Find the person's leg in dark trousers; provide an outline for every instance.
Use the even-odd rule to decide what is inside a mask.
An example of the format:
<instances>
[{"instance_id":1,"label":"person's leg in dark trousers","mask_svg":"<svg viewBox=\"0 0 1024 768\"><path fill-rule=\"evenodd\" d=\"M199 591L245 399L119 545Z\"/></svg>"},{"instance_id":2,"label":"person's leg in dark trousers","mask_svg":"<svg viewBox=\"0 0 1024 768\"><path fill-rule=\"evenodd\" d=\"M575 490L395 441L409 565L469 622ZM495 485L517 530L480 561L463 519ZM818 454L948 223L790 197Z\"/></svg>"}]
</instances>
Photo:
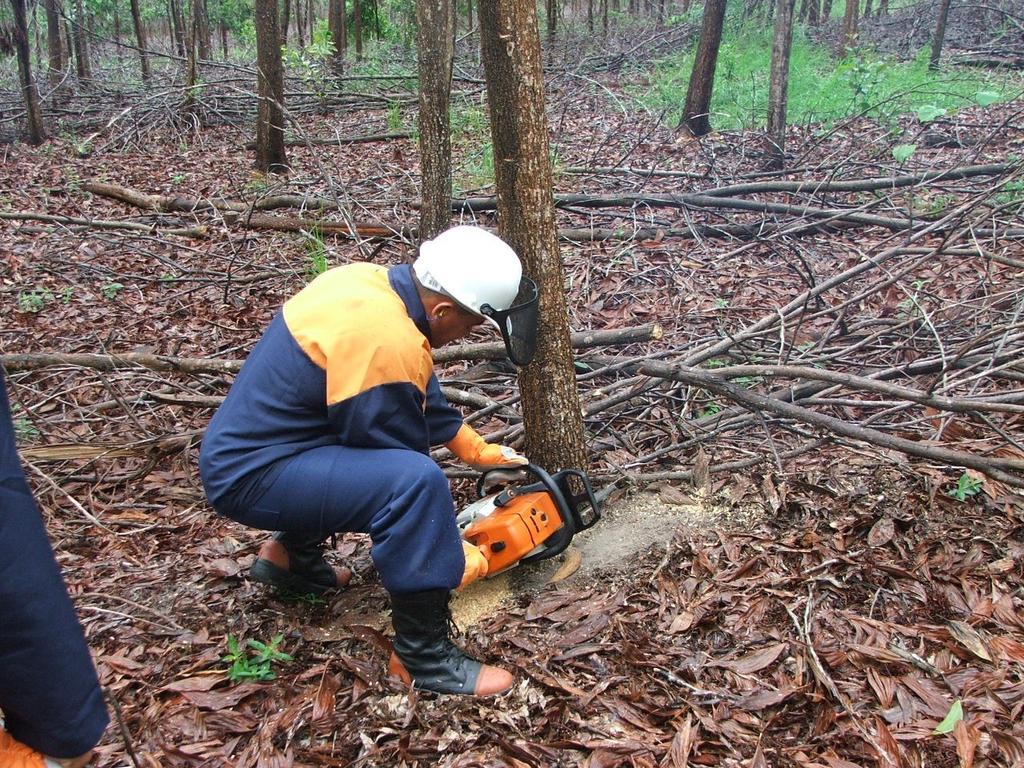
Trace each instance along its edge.
<instances>
[{"instance_id":1,"label":"person's leg in dark trousers","mask_svg":"<svg viewBox=\"0 0 1024 768\"><path fill-rule=\"evenodd\" d=\"M89 650L51 547L38 508L28 486L17 455L6 391L0 374L0 704L9 736L41 753L58 758L74 758L92 750L108 725L108 715Z\"/></svg>"},{"instance_id":2,"label":"person's leg in dark trousers","mask_svg":"<svg viewBox=\"0 0 1024 768\"><path fill-rule=\"evenodd\" d=\"M408 450L376 450L327 445L290 458L269 474L273 480L246 512L234 518L249 526L320 538L336 532L351 531L367 533L371 539L371 556L392 601L396 656L391 665L396 674L424 688L440 692L490 694L506 690L511 684L511 674L471 659L450 641L448 599L463 577L465 561L449 485L441 469L427 456Z\"/></svg>"}]
</instances>

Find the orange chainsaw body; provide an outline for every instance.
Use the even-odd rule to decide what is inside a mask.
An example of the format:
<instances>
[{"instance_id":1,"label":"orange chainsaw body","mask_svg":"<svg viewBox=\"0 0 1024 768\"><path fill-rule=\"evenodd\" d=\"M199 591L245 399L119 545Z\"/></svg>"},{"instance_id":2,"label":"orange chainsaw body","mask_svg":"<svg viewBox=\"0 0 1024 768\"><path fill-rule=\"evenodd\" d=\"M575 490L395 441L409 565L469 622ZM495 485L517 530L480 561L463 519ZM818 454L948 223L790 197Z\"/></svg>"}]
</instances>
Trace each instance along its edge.
<instances>
[{"instance_id":1,"label":"orange chainsaw body","mask_svg":"<svg viewBox=\"0 0 1024 768\"><path fill-rule=\"evenodd\" d=\"M545 541L563 527L564 521L551 494L543 490L516 496L508 500L504 506L494 506L492 510L478 517L463 533L463 538L479 548L489 562L488 575L493 575L519 562L543 545Z\"/></svg>"},{"instance_id":2,"label":"orange chainsaw body","mask_svg":"<svg viewBox=\"0 0 1024 768\"><path fill-rule=\"evenodd\" d=\"M593 526L601 516L599 502L585 473L577 469L565 469L551 475L533 463L524 466L527 480L531 474L536 481L506 487L501 492L486 496L484 491L487 472L478 480L477 488L479 499L457 514L457 525L464 540L477 547L488 561L488 577L520 563L531 563L556 556L564 552L576 534ZM584 489L582 493L576 493L571 483L576 483Z\"/></svg>"}]
</instances>

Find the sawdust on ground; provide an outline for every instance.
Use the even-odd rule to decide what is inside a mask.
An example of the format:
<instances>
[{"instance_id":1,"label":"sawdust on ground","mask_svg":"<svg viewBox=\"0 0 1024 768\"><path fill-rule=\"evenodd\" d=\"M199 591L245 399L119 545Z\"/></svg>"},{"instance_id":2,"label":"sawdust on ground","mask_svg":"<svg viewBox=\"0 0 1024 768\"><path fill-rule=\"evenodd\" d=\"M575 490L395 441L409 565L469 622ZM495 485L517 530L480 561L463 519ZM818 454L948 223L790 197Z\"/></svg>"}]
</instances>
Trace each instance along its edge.
<instances>
[{"instance_id":1,"label":"sawdust on ground","mask_svg":"<svg viewBox=\"0 0 1024 768\"><path fill-rule=\"evenodd\" d=\"M591 579L603 572L617 571L621 566L634 562L638 556L655 548L664 550L680 528L695 533L714 527L744 525L762 514L760 505L745 504L732 493L710 495L705 492L688 492L666 485L658 489L639 491L608 500L603 506L601 519L590 529L577 534L567 552L548 560L517 567L470 585L457 595L452 604L454 618L460 627L469 627L498 613L503 603L525 595L534 595L554 581Z\"/></svg>"}]
</instances>

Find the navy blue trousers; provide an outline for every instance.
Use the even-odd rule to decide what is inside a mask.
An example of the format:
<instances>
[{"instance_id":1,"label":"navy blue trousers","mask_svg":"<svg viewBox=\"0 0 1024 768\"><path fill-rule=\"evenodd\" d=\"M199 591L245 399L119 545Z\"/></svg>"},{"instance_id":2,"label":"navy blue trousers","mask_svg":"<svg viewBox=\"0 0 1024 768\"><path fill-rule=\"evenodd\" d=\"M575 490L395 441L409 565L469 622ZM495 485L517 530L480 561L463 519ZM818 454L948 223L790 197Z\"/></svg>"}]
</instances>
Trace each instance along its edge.
<instances>
[{"instance_id":1,"label":"navy blue trousers","mask_svg":"<svg viewBox=\"0 0 1024 768\"><path fill-rule=\"evenodd\" d=\"M392 594L405 594L427 590L456 588L462 579L465 563L449 483L439 466L427 456L412 450L355 448L342 446L322 446L280 461L261 477L256 488L244 488L236 495L251 500L244 504L223 504L229 517L248 526L268 530L302 533L325 537L336 532L363 532L371 536L371 556L385 588Z\"/></svg>"},{"instance_id":2,"label":"navy blue trousers","mask_svg":"<svg viewBox=\"0 0 1024 768\"><path fill-rule=\"evenodd\" d=\"M3 711L6 729L16 740L52 757L73 757L89 751L99 741L109 721L96 673L79 623L18 458L5 385L0 374L0 707Z\"/></svg>"}]
</instances>

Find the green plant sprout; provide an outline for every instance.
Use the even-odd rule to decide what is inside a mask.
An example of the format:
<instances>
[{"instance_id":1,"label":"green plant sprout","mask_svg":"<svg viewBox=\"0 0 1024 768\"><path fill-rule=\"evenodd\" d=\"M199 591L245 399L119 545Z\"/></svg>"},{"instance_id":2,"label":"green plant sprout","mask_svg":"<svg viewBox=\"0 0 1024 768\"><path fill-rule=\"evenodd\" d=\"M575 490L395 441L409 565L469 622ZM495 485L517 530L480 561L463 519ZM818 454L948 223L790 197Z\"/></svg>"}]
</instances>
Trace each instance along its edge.
<instances>
[{"instance_id":1,"label":"green plant sprout","mask_svg":"<svg viewBox=\"0 0 1024 768\"><path fill-rule=\"evenodd\" d=\"M392 102L389 106L387 114L387 127L390 132L395 132L400 131L403 125L401 104L397 102Z\"/></svg>"},{"instance_id":2,"label":"green plant sprout","mask_svg":"<svg viewBox=\"0 0 1024 768\"><path fill-rule=\"evenodd\" d=\"M319 230L314 230L305 238L304 245L307 256L307 278L311 280L327 271L330 267L327 250L321 234Z\"/></svg>"},{"instance_id":3,"label":"green plant sprout","mask_svg":"<svg viewBox=\"0 0 1024 768\"><path fill-rule=\"evenodd\" d=\"M724 410L723 406L712 401L701 410L701 416L705 417L717 414Z\"/></svg>"},{"instance_id":4,"label":"green plant sprout","mask_svg":"<svg viewBox=\"0 0 1024 768\"><path fill-rule=\"evenodd\" d=\"M112 301L124 290L124 285L118 282L111 281L104 283L101 287L101 292L106 299Z\"/></svg>"},{"instance_id":5,"label":"green plant sprout","mask_svg":"<svg viewBox=\"0 0 1024 768\"><path fill-rule=\"evenodd\" d=\"M48 288L30 290L17 293L17 305L19 312L26 313L36 314L42 311L46 305L54 299L53 294Z\"/></svg>"},{"instance_id":6,"label":"green plant sprout","mask_svg":"<svg viewBox=\"0 0 1024 768\"><path fill-rule=\"evenodd\" d=\"M227 653L222 657L222 661L229 662L230 666L227 670L228 679L234 682L249 680L266 681L275 679L276 675L272 668L272 664L290 662L293 657L277 649L283 640L283 634L276 635L268 644L251 638L243 643L230 633L227 637Z\"/></svg>"},{"instance_id":7,"label":"green plant sprout","mask_svg":"<svg viewBox=\"0 0 1024 768\"><path fill-rule=\"evenodd\" d=\"M41 434L38 428L24 415L19 415L19 411L23 410L19 404L15 403L12 406L12 419L16 444L21 444L29 442L35 439Z\"/></svg>"},{"instance_id":8,"label":"green plant sprout","mask_svg":"<svg viewBox=\"0 0 1024 768\"><path fill-rule=\"evenodd\" d=\"M947 109L931 104L916 107L916 113L920 122L924 123L928 123L947 115Z\"/></svg>"},{"instance_id":9,"label":"green plant sprout","mask_svg":"<svg viewBox=\"0 0 1024 768\"><path fill-rule=\"evenodd\" d=\"M983 486L983 480L972 477L965 472L958 479L956 486L948 492L950 496L962 502L968 498L975 495L981 491Z\"/></svg>"},{"instance_id":10,"label":"green plant sprout","mask_svg":"<svg viewBox=\"0 0 1024 768\"><path fill-rule=\"evenodd\" d=\"M901 164L905 163L917 150L916 144L900 144L892 148L892 155L896 161Z\"/></svg>"}]
</instances>

